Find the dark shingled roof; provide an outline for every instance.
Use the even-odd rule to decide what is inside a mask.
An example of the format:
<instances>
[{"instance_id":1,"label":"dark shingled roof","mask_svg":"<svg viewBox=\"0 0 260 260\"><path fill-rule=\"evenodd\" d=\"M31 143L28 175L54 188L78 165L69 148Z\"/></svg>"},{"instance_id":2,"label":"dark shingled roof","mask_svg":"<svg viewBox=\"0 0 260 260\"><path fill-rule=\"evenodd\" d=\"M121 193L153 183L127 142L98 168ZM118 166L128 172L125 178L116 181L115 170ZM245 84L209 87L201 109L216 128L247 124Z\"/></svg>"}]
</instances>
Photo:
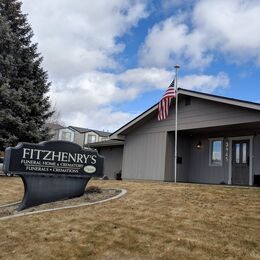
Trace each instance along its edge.
<instances>
[{"instance_id":1,"label":"dark shingled roof","mask_svg":"<svg viewBox=\"0 0 260 260\"><path fill-rule=\"evenodd\" d=\"M45 126L50 129L51 129L55 130L60 129L65 127L61 125L56 123L46 123Z\"/></svg>"},{"instance_id":2,"label":"dark shingled roof","mask_svg":"<svg viewBox=\"0 0 260 260\"><path fill-rule=\"evenodd\" d=\"M116 140L106 140L108 141L104 141L92 143L87 143L89 144L85 145L91 148L105 147L116 146L122 146L124 145L124 141Z\"/></svg>"},{"instance_id":3,"label":"dark shingled roof","mask_svg":"<svg viewBox=\"0 0 260 260\"><path fill-rule=\"evenodd\" d=\"M102 131L91 129L79 127L71 126L68 127L71 128L81 133L92 132L94 132L101 136L106 137L110 137L108 136L112 133L108 132Z\"/></svg>"}]
</instances>

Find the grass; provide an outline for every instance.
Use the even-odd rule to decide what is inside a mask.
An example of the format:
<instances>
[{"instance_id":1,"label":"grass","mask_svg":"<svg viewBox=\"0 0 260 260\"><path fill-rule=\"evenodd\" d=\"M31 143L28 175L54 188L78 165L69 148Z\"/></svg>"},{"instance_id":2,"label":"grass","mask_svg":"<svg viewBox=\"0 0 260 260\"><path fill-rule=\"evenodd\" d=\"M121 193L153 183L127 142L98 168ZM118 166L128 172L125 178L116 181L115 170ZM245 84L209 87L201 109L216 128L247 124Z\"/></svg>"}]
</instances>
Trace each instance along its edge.
<instances>
[{"instance_id":1,"label":"grass","mask_svg":"<svg viewBox=\"0 0 260 260\"><path fill-rule=\"evenodd\" d=\"M114 259L215 259L223 258L260 259L260 188L236 188L208 185L180 184L153 182L107 181L91 181L88 185L106 188L124 188L129 191L125 196L119 199L101 204L75 209L69 209L4 220L0 220L0 258L5 259ZM0 205L21 199L23 192L23 185L19 178L2 178L0 180Z\"/></svg>"}]
</instances>

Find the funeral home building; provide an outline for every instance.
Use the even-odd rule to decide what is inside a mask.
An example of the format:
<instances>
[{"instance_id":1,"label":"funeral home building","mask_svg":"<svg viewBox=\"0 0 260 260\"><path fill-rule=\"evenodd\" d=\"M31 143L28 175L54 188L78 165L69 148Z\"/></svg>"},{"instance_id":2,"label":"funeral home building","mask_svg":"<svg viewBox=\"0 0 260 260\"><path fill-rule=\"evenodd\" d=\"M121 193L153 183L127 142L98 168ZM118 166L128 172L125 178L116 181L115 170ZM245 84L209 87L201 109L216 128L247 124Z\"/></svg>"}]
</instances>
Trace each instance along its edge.
<instances>
[{"instance_id":1,"label":"funeral home building","mask_svg":"<svg viewBox=\"0 0 260 260\"><path fill-rule=\"evenodd\" d=\"M260 104L187 90L178 89L178 143L177 176L177 182L187 182L221 184L250 185L259 184L260 168ZM121 151L120 155L115 156L113 152L114 147L103 144L96 144L102 155L102 148L111 153L106 152L105 163L110 164L110 173L113 169L112 165L116 165L121 167L123 179L174 181L174 142L175 120L175 105L173 101L167 119L162 121L157 120L158 111L157 104L152 107L116 131L109 138L113 140L121 140L120 149L115 141L117 152Z\"/></svg>"}]
</instances>

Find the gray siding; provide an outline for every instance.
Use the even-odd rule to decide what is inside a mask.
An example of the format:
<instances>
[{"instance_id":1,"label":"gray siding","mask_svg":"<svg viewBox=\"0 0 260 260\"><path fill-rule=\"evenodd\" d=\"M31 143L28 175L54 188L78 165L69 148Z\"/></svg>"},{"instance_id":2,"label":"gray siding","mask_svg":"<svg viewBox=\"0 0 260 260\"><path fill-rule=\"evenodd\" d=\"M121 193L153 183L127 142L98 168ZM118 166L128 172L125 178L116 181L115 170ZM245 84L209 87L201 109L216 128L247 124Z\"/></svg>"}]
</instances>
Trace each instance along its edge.
<instances>
[{"instance_id":1,"label":"gray siding","mask_svg":"<svg viewBox=\"0 0 260 260\"><path fill-rule=\"evenodd\" d=\"M80 145L81 146L85 145L84 144L84 134L82 133L80 133L76 131L74 131L74 142Z\"/></svg>"},{"instance_id":2,"label":"gray siding","mask_svg":"<svg viewBox=\"0 0 260 260\"><path fill-rule=\"evenodd\" d=\"M208 127L222 126L260 121L260 115L259 111L252 110L231 105L224 104L197 98L191 98L191 105L185 106L185 102L182 98L179 103L178 110L178 130L197 129ZM166 120L160 121L157 120L157 115L152 119L144 125L134 130L135 131L145 133L152 133L170 131L174 130L175 113L173 107L170 108L169 116Z\"/></svg>"},{"instance_id":3,"label":"gray siding","mask_svg":"<svg viewBox=\"0 0 260 260\"><path fill-rule=\"evenodd\" d=\"M174 181L174 147L175 143L174 138L174 132L171 132L167 133L166 147L165 164L165 178L164 176L165 181Z\"/></svg>"},{"instance_id":4,"label":"gray siding","mask_svg":"<svg viewBox=\"0 0 260 260\"><path fill-rule=\"evenodd\" d=\"M224 150L225 142L229 142L225 138L223 141L223 147L222 151L223 155L223 161L222 166L209 166L209 157L210 141L208 137L202 137L198 136L193 138L191 142L190 151L190 165L193 166L189 168L188 179L189 182L210 183L218 184L223 183L228 183L228 161L225 160L224 155ZM196 145L199 140L202 142L202 148L197 150Z\"/></svg>"},{"instance_id":5,"label":"gray siding","mask_svg":"<svg viewBox=\"0 0 260 260\"><path fill-rule=\"evenodd\" d=\"M190 140L189 136L185 135L180 135L179 133L178 138L178 157L180 157L182 161L182 162L177 164L177 170L178 174L177 177L177 181L182 182L187 182L188 180L188 175L190 163ZM174 132L168 132L167 135L166 155L165 164L165 181L174 181L175 176L174 173L174 164L175 160L174 155L175 145L174 136Z\"/></svg>"},{"instance_id":6,"label":"gray siding","mask_svg":"<svg viewBox=\"0 0 260 260\"><path fill-rule=\"evenodd\" d=\"M180 164L177 164L177 173L178 171L177 181L184 182L190 181L188 180L189 176L188 175L190 168L190 151L191 141L189 136L187 135L179 135L178 138L178 157L181 157L182 161Z\"/></svg>"},{"instance_id":7,"label":"gray siding","mask_svg":"<svg viewBox=\"0 0 260 260\"><path fill-rule=\"evenodd\" d=\"M229 162L225 158L224 154L225 152L224 148L229 136L239 136L239 128L235 128L236 132L231 132L230 128L223 126L229 126L239 124L244 124L254 122L260 122L260 113L257 111L239 107L196 98L191 98L191 105L185 106L184 99L180 100L179 108L178 125L179 134L178 135L178 156L182 157L182 164L177 165L178 170L177 181L220 184L221 183L228 183L229 173ZM124 179L138 179L159 180L174 181L174 110L172 106L168 119L163 121L157 121L157 115L143 123L141 126L129 130L125 137L125 145L123 157L123 170L122 174ZM222 166L210 166L209 161L210 137L224 137L223 142L223 162ZM254 149L253 172L260 172L260 160L255 158L260 158L260 136L254 137ZM199 134L198 131L211 126L215 133L206 132ZM202 148L197 150L196 146L198 141L202 141ZM184 134L185 130L189 130L189 134ZM253 132L253 127L247 130ZM217 129L222 129L218 134ZM240 132L241 136L246 134ZM192 129L196 130L193 134Z\"/></svg>"},{"instance_id":8,"label":"gray siding","mask_svg":"<svg viewBox=\"0 0 260 260\"><path fill-rule=\"evenodd\" d=\"M188 135L178 134L178 157L181 157L182 163L177 164L177 181L182 182L212 183L219 184L223 182L228 183L228 161L225 161L223 156L223 166L209 166L209 153L210 141L208 137L202 136L191 137ZM174 132L170 132L168 135L168 138L166 154L166 162L165 181L174 181ZM200 140L202 143L202 148L197 150L196 145ZM225 139L223 145L226 141Z\"/></svg>"},{"instance_id":9,"label":"gray siding","mask_svg":"<svg viewBox=\"0 0 260 260\"><path fill-rule=\"evenodd\" d=\"M100 148L99 154L103 156L104 156L104 175L105 175L109 177L109 179L115 179L115 174L122 170L122 166L123 150L123 146L118 146L114 147L104 147Z\"/></svg>"},{"instance_id":10,"label":"gray siding","mask_svg":"<svg viewBox=\"0 0 260 260\"><path fill-rule=\"evenodd\" d=\"M259 176L260 172L260 136L258 135L254 137L253 144L253 174L258 174Z\"/></svg>"},{"instance_id":11,"label":"gray siding","mask_svg":"<svg viewBox=\"0 0 260 260\"><path fill-rule=\"evenodd\" d=\"M164 180L165 161L166 141L166 133L154 133L152 134L134 134L128 135L126 139L125 144L123 159L123 168L122 175L123 179L136 179L159 180Z\"/></svg>"}]
</instances>

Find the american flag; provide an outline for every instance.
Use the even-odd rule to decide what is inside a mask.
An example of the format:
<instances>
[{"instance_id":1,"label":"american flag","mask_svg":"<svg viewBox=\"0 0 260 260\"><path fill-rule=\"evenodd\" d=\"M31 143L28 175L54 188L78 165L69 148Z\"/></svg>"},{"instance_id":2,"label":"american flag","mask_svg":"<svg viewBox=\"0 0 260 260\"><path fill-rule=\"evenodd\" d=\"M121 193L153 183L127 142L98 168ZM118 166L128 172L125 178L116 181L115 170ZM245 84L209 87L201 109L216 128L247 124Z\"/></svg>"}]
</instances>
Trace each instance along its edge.
<instances>
[{"instance_id":1,"label":"american flag","mask_svg":"<svg viewBox=\"0 0 260 260\"><path fill-rule=\"evenodd\" d=\"M158 119L159 121L164 120L168 117L168 113L170 105L172 99L176 97L176 92L174 86L174 79L164 94L158 105Z\"/></svg>"}]
</instances>

